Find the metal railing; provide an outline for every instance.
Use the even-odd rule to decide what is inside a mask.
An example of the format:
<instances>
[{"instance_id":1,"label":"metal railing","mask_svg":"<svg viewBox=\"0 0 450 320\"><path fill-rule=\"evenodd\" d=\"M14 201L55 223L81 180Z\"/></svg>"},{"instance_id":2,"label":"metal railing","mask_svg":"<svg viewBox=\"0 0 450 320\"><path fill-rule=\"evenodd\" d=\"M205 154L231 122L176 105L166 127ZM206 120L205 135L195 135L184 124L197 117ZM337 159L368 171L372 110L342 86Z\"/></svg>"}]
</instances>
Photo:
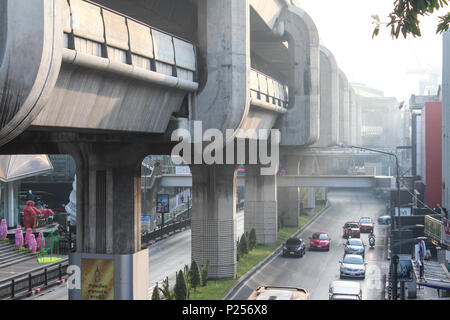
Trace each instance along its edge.
<instances>
[{"instance_id":1,"label":"metal railing","mask_svg":"<svg viewBox=\"0 0 450 320\"><path fill-rule=\"evenodd\" d=\"M68 258L64 258L58 262L40 267L19 275L13 276L0 281L0 299L16 299L22 297L28 293L33 291L34 288L42 286L47 287L55 280L62 280L67 273L68 262Z\"/></svg>"},{"instance_id":2,"label":"metal railing","mask_svg":"<svg viewBox=\"0 0 450 320\"><path fill-rule=\"evenodd\" d=\"M282 108L287 108L288 104L288 87L282 84L276 80L268 76L257 70L251 69L250 72L250 83L251 97L271 104L276 105Z\"/></svg>"},{"instance_id":3,"label":"metal railing","mask_svg":"<svg viewBox=\"0 0 450 320\"><path fill-rule=\"evenodd\" d=\"M196 48L194 44L177 36L158 29L128 16L90 1L65 1L64 6L64 24L63 24L65 48L70 49L90 55L112 59L117 62L127 64L191 81L196 81ZM89 24L85 23L89 18Z\"/></svg>"},{"instance_id":4,"label":"metal railing","mask_svg":"<svg viewBox=\"0 0 450 320\"><path fill-rule=\"evenodd\" d=\"M160 239L158 238L163 238L164 236L177 231L181 231L184 227L185 228L189 227L191 222L190 218L179 222L175 222L167 225L150 233L146 234L142 236L141 240L143 244L148 244L150 241Z\"/></svg>"}]
</instances>

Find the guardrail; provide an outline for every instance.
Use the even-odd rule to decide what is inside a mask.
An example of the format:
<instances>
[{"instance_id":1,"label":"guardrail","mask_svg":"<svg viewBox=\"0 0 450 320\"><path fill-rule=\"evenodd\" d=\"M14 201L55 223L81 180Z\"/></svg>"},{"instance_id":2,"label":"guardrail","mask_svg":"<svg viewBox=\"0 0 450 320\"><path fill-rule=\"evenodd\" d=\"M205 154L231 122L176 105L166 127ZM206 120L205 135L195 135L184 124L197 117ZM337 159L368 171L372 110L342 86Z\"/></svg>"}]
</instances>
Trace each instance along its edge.
<instances>
[{"instance_id":1,"label":"guardrail","mask_svg":"<svg viewBox=\"0 0 450 320\"><path fill-rule=\"evenodd\" d=\"M282 84L276 80L254 69L250 69L250 89L251 97L271 104L276 105L282 108L287 108L288 104L288 87Z\"/></svg>"},{"instance_id":2,"label":"guardrail","mask_svg":"<svg viewBox=\"0 0 450 320\"><path fill-rule=\"evenodd\" d=\"M33 289L40 286L48 287L53 280L63 281L63 277L67 274L68 258L64 258L58 262L40 267L19 275L13 276L0 281L0 299L16 299L21 297L25 294L33 293Z\"/></svg>"},{"instance_id":3,"label":"guardrail","mask_svg":"<svg viewBox=\"0 0 450 320\"><path fill-rule=\"evenodd\" d=\"M147 25L144 23L93 2L82 0L63 1L64 9L64 21L63 25L64 37L64 48L69 49L88 56L94 56L148 70L179 78L191 82L196 81L196 49L193 44L176 36ZM73 59L83 59L77 55Z\"/></svg>"},{"instance_id":4,"label":"guardrail","mask_svg":"<svg viewBox=\"0 0 450 320\"><path fill-rule=\"evenodd\" d=\"M191 220L187 219L180 222L176 222L165 226L164 227L142 236L141 241L144 244L148 244L150 241L160 239L158 238L163 238L164 236L174 232L179 231L190 226Z\"/></svg>"}]
</instances>

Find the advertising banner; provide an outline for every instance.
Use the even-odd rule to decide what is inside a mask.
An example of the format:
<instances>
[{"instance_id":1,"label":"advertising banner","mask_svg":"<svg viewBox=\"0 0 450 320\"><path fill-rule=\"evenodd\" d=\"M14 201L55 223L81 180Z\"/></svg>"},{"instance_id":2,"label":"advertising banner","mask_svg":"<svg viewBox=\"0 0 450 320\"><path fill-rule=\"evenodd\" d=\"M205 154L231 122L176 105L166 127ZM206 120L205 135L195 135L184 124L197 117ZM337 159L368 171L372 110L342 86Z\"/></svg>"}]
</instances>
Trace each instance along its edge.
<instances>
[{"instance_id":1,"label":"advertising banner","mask_svg":"<svg viewBox=\"0 0 450 320\"><path fill-rule=\"evenodd\" d=\"M402 282L408 282L413 280L413 272L412 259L411 255L398 255L399 257L399 263L397 269L397 281Z\"/></svg>"},{"instance_id":2,"label":"advertising banner","mask_svg":"<svg viewBox=\"0 0 450 320\"><path fill-rule=\"evenodd\" d=\"M150 232L151 228L151 216L149 215L141 215L141 232L142 234L146 234L146 233Z\"/></svg>"},{"instance_id":3,"label":"advertising banner","mask_svg":"<svg viewBox=\"0 0 450 320\"><path fill-rule=\"evenodd\" d=\"M158 194L157 199L157 212L160 213L166 213L170 212L169 207L169 195L167 194Z\"/></svg>"},{"instance_id":4,"label":"advertising banner","mask_svg":"<svg viewBox=\"0 0 450 320\"><path fill-rule=\"evenodd\" d=\"M441 234L441 242L443 245L450 246L450 220L448 216L443 219Z\"/></svg>"},{"instance_id":5,"label":"advertising banner","mask_svg":"<svg viewBox=\"0 0 450 320\"><path fill-rule=\"evenodd\" d=\"M82 300L114 300L114 260L87 259L83 258L82 260L81 273L81 288Z\"/></svg>"},{"instance_id":6,"label":"advertising banner","mask_svg":"<svg viewBox=\"0 0 450 320\"><path fill-rule=\"evenodd\" d=\"M401 206L400 210L400 216L411 216L411 209L410 207L406 207L402 208ZM399 215L398 213L398 209L396 206L395 211L395 215L397 216Z\"/></svg>"},{"instance_id":7,"label":"advertising banner","mask_svg":"<svg viewBox=\"0 0 450 320\"><path fill-rule=\"evenodd\" d=\"M175 172L177 175L180 174L191 174L190 167L188 166L176 166L175 168Z\"/></svg>"}]
</instances>

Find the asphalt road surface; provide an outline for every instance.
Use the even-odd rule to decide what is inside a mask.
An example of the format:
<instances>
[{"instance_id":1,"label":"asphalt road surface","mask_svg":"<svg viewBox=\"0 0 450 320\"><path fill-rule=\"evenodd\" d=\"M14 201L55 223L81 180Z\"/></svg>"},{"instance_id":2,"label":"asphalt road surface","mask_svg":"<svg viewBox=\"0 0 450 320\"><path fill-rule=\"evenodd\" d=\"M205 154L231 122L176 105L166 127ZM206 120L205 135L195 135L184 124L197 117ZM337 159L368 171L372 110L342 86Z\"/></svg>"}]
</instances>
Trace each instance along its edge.
<instances>
[{"instance_id":1,"label":"asphalt road surface","mask_svg":"<svg viewBox=\"0 0 450 320\"><path fill-rule=\"evenodd\" d=\"M307 251L303 258L285 257L278 255L254 274L251 278L244 282L239 290L231 299L236 300L246 300L255 288L261 285L275 285L303 287L310 292L311 300L327 300L330 281L339 280L339 260L343 258L345 240L342 236L342 227L346 221L358 221L361 216L372 217L375 221L376 246L370 250L367 233L362 233L361 238L366 245L365 261L368 262L365 280L349 280L361 282L364 300L378 300L383 299L384 291L383 275L386 274L387 266L385 243L386 226L376 224L377 218L385 213L385 203L377 199L370 190L344 190L329 190L328 199L331 205L328 209L302 232L299 237L306 241L307 247L309 249L309 237L315 232L327 232L331 238L330 252Z\"/></svg>"}]
</instances>

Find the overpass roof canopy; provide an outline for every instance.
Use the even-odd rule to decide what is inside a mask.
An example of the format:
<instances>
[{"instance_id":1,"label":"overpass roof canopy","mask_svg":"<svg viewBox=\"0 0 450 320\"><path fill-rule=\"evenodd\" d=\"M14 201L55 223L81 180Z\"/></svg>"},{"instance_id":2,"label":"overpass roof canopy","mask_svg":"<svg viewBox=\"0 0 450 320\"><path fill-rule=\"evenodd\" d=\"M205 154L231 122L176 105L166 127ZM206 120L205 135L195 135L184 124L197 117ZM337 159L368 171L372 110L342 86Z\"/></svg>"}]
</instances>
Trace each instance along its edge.
<instances>
[{"instance_id":1,"label":"overpass roof canopy","mask_svg":"<svg viewBox=\"0 0 450 320\"><path fill-rule=\"evenodd\" d=\"M10 182L41 174L54 169L47 155L0 155L0 181L6 182Z\"/></svg>"}]
</instances>

